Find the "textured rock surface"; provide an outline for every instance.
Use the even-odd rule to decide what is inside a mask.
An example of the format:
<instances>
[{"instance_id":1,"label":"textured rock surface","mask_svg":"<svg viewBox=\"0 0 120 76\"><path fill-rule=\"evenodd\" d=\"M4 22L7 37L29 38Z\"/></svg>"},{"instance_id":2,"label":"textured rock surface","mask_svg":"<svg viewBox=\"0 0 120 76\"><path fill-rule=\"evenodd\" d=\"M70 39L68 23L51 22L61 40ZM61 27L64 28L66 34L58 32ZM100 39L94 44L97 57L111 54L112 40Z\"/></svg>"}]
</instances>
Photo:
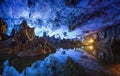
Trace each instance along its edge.
<instances>
[{"instance_id":1,"label":"textured rock surface","mask_svg":"<svg viewBox=\"0 0 120 76\"><path fill-rule=\"evenodd\" d=\"M7 22L9 26L8 34L10 33L12 28L16 28L17 31L17 25L20 24L23 19L27 19L27 20L31 27L35 27L35 34L39 36L42 36L44 31L45 32L50 36L56 35L60 35L61 38L65 37L63 35L64 32L67 32L68 37L65 38L68 38L73 37L74 36L83 34L79 31L77 30L79 33L69 32L70 31L76 29L77 27L81 27L78 29L84 31L94 30L100 27L105 26L109 24L119 22L120 18L120 1L118 0L91 0L93 1L89 0L33 0L35 1L29 0L15 0L17 1L11 0L1 0L0 3L0 14ZM52 32L55 31L56 33ZM57 28L57 32L56 30ZM70 33L70 35L68 34ZM72 33L72 36L71 35Z\"/></svg>"}]
</instances>

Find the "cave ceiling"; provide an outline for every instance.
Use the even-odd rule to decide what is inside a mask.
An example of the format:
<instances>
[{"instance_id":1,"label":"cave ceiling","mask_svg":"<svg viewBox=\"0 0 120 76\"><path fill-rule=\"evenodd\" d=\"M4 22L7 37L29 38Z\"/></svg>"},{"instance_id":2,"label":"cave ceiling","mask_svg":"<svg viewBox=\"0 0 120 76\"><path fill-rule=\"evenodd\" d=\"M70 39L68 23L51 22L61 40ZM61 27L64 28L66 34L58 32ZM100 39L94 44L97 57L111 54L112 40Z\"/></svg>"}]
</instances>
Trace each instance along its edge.
<instances>
[{"instance_id":1,"label":"cave ceiling","mask_svg":"<svg viewBox=\"0 0 120 76\"><path fill-rule=\"evenodd\" d=\"M46 31L48 35L50 31L56 31L56 29L59 29L60 32L64 28L68 29L68 31L74 31L80 29L78 30L87 31L88 29L90 30L94 30L99 28L103 26L107 26L107 25L116 23L120 22L120 0L0 0L0 15L7 23L9 27L9 31L17 25L20 24L23 19L25 19L27 20L30 27L34 27L36 29L35 31L38 36L40 32L44 32L42 30ZM55 33L50 33L51 35ZM47 27L47 31L46 29Z\"/></svg>"}]
</instances>

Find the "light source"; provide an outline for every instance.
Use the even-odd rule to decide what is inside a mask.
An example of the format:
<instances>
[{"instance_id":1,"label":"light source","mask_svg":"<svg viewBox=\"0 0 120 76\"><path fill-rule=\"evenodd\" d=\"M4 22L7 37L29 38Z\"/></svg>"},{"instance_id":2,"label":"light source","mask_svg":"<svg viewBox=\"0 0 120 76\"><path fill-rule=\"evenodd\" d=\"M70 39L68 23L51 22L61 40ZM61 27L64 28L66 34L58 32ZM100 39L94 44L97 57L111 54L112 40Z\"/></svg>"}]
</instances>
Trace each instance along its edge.
<instances>
[{"instance_id":1,"label":"light source","mask_svg":"<svg viewBox=\"0 0 120 76\"><path fill-rule=\"evenodd\" d=\"M94 48L91 44L89 47L89 50L93 50Z\"/></svg>"},{"instance_id":2,"label":"light source","mask_svg":"<svg viewBox=\"0 0 120 76\"><path fill-rule=\"evenodd\" d=\"M94 43L94 41L95 40L91 39L90 38L89 43Z\"/></svg>"}]
</instances>

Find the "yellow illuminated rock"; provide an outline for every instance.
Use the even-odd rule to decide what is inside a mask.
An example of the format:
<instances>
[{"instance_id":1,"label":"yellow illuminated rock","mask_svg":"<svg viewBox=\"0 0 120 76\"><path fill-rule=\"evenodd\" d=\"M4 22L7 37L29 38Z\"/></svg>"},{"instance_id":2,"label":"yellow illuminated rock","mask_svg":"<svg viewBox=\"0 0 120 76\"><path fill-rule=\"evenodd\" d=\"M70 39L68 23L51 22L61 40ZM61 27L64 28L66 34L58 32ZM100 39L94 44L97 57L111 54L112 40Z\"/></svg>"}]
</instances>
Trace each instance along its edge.
<instances>
[{"instance_id":1,"label":"yellow illuminated rock","mask_svg":"<svg viewBox=\"0 0 120 76\"><path fill-rule=\"evenodd\" d=\"M1 36L0 35L0 40L2 40Z\"/></svg>"}]
</instances>

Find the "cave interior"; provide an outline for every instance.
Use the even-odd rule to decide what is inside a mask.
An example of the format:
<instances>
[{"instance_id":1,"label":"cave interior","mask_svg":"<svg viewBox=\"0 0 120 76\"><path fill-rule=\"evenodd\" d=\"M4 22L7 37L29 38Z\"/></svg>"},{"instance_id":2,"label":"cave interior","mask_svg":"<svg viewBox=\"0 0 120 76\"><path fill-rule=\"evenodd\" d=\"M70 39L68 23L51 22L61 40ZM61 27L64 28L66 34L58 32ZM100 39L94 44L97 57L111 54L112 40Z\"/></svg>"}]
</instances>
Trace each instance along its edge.
<instances>
[{"instance_id":1,"label":"cave interior","mask_svg":"<svg viewBox=\"0 0 120 76\"><path fill-rule=\"evenodd\" d=\"M120 76L120 0L0 0L0 75L5 76L108 76Z\"/></svg>"}]
</instances>

